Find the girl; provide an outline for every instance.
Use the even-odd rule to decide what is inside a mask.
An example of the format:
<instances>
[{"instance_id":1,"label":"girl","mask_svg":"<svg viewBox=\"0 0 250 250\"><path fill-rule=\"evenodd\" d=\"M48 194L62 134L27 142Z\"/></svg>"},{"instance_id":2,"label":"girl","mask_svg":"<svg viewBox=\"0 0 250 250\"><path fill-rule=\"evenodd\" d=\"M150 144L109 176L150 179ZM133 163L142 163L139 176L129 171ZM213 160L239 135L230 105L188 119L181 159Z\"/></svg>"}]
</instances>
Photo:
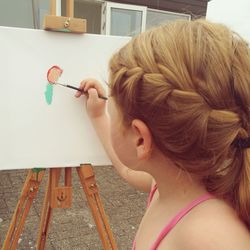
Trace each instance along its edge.
<instances>
[{"instance_id":1,"label":"girl","mask_svg":"<svg viewBox=\"0 0 250 250\"><path fill-rule=\"evenodd\" d=\"M87 109L89 116L105 149L118 173L128 182L139 189L150 192L148 207L139 227L134 244L133 249L140 250L156 249L173 250L250 250L250 137L250 50L247 43L226 27L203 20L180 21L161 26L141 34L133 39L110 59L110 95L108 103L109 117L105 109L106 102L98 97L98 94L105 95L101 86L94 78L82 81L80 88L88 92ZM78 92L75 97L79 97L82 93Z\"/></svg>"}]
</instances>

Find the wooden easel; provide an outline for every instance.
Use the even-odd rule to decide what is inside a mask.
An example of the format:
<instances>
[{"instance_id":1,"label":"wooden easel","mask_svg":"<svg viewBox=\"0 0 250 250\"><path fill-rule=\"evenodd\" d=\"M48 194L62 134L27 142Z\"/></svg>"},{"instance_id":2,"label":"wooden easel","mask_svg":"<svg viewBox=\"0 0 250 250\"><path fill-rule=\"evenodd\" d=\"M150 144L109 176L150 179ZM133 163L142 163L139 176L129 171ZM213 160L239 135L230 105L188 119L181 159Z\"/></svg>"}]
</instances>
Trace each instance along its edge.
<instances>
[{"instance_id":1,"label":"wooden easel","mask_svg":"<svg viewBox=\"0 0 250 250\"><path fill-rule=\"evenodd\" d=\"M43 204L37 243L37 250L41 250L45 249L46 240L48 235L49 226L52 215L53 208L67 208L71 207L72 199L72 168L64 168L65 171L64 180L64 186L59 186L60 175L63 169L63 168L55 168L49 169L49 176ZM117 247L100 198L98 189L92 167L90 164L82 164L76 168L79 178L87 199L88 204L90 208L100 237L105 250L117 250ZM27 216L32 204L33 200L36 196L41 182L44 175L45 169L34 169L29 171L26 179L18 202L14 213L3 245L2 250L16 249L18 241L24 226ZM56 0L51 0L50 12L53 16L47 16L45 19L45 28L49 30L65 31L67 28L67 32L82 33L86 30L86 21L79 19L73 18L73 11L74 7L73 0L67 0L67 17L61 17L55 16L56 7Z\"/></svg>"}]
</instances>

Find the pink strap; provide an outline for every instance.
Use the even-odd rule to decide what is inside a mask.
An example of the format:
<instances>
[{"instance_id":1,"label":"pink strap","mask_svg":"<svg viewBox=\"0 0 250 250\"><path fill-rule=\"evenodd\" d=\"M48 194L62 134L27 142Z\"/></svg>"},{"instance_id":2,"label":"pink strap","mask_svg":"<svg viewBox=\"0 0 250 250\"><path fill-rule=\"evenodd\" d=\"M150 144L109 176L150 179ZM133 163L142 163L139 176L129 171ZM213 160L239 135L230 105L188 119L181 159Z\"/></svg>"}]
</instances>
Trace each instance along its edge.
<instances>
[{"instance_id":1,"label":"pink strap","mask_svg":"<svg viewBox=\"0 0 250 250\"><path fill-rule=\"evenodd\" d=\"M215 197L208 193L206 193L206 194L193 201L186 207L179 212L167 225L163 228L158 237L150 249L151 250L156 250L159 245L164 237L168 234L179 221L190 211L196 206L201 203L209 199L213 198Z\"/></svg>"},{"instance_id":2,"label":"pink strap","mask_svg":"<svg viewBox=\"0 0 250 250\"><path fill-rule=\"evenodd\" d=\"M132 250L136 250L136 243L135 239L134 239L132 247Z\"/></svg>"},{"instance_id":3,"label":"pink strap","mask_svg":"<svg viewBox=\"0 0 250 250\"><path fill-rule=\"evenodd\" d=\"M151 202L156 190L157 190L157 185L155 184L152 188L149 194L147 204L147 208L149 206Z\"/></svg>"}]
</instances>

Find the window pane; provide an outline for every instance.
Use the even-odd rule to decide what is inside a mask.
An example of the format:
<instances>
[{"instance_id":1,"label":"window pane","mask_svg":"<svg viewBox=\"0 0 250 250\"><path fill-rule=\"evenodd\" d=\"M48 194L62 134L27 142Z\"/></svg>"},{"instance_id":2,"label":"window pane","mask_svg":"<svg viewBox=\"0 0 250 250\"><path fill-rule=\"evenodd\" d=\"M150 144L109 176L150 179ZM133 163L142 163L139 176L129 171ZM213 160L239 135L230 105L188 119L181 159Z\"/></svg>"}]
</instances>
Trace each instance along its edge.
<instances>
[{"instance_id":1,"label":"window pane","mask_svg":"<svg viewBox=\"0 0 250 250\"><path fill-rule=\"evenodd\" d=\"M42 28L42 26L44 15L49 13L49 0L0 0L0 25L2 26L6 26L26 28Z\"/></svg>"},{"instance_id":2,"label":"window pane","mask_svg":"<svg viewBox=\"0 0 250 250\"><path fill-rule=\"evenodd\" d=\"M49 12L50 0L39 0L38 3L38 10L37 10L38 12L34 14L37 16L37 21L40 29L43 29L43 23L44 17L45 15L49 15L50 14ZM36 8L35 9L36 11Z\"/></svg>"},{"instance_id":3,"label":"window pane","mask_svg":"<svg viewBox=\"0 0 250 250\"><path fill-rule=\"evenodd\" d=\"M130 10L115 8L111 8L111 35L128 36L133 36L141 32L142 18L142 11Z\"/></svg>"},{"instance_id":4,"label":"window pane","mask_svg":"<svg viewBox=\"0 0 250 250\"><path fill-rule=\"evenodd\" d=\"M146 29L148 29L155 26L162 24L179 19L189 20L189 15L182 15L177 13L165 12L156 11L152 10L148 10L147 12Z\"/></svg>"},{"instance_id":5,"label":"window pane","mask_svg":"<svg viewBox=\"0 0 250 250\"><path fill-rule=\"evenodd\" d=\"M32 8L32 2L29 0L22 0L24 1L16 0L0 0L0 25L3 26L19 27L28 28L34 28L34 22Z\"/></svg>"}]
</instances>

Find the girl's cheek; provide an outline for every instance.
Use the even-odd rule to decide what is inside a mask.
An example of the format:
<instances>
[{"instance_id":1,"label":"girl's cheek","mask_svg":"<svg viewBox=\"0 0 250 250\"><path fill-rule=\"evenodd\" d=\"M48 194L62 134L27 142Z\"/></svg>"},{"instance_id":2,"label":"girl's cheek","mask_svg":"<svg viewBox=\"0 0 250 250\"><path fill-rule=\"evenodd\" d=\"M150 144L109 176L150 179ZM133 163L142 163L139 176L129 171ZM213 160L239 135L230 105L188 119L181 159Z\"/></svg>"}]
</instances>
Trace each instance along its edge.
<instances>
[{"instance_id":1,"label":"girl's cheek","mask_svg":"<svg viewBox=\"0 0 250 250\"><path fill-rule=\"evenodd\" d=\"M114 128L113 131L111 126L111 142L113 147L115 151L115 152L121 161L124 163L126 151L124 146L124 141L119 134L117 130L116 132Z\"/></svg>"},{"instance_id":2,"label":"girl's cheek","mask_svg":"<svg viewBox=\"0 0 250 250\"><path fill-rule=\"evenodd\" d=\"M115 152L122 163L128 167L133 169L133 165L135 165L137 160L136 155L136 151L134 147L133 149L133 144L131 144L130 140L127 138L118 133L113 133L115 134L111 135L112 139L112 145L114 149Z\"/></svg>"}]
</instances>

